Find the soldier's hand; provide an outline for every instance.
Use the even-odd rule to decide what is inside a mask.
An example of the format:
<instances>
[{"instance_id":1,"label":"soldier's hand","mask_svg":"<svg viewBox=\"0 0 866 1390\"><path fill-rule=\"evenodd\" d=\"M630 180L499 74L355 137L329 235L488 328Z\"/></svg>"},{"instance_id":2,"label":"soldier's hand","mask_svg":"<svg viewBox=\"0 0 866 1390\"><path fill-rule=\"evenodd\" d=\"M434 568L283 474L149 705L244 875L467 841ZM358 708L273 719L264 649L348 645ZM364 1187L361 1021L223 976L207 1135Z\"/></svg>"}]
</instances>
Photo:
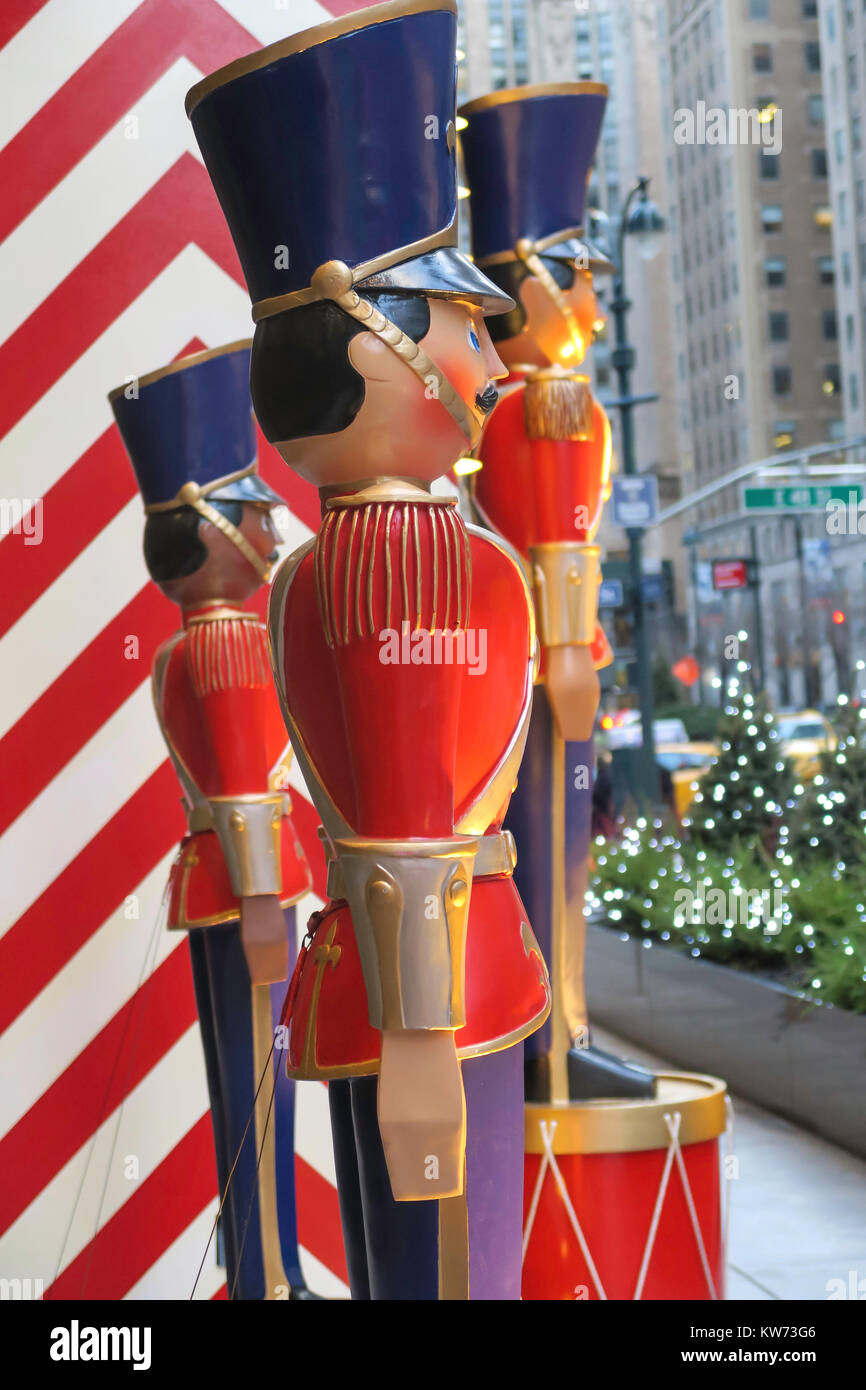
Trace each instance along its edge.
<instances>
[{"instance_id":1,"label":"soldier's hand","mask_svg":"<svg viewBox=\"0 0 866 1390\"><path fill-rule=\"evenodd\" d=\"M558 730L566 741L586 740L591 736L600 694L600 687L590 645L565 645L544 648L545 685Z\"/></svg>"},{"instance_id":2,"label":"soldier's hand","mask_svg":"<svg viewBox=\"0 0 866 1390\"><path fill-rule=\"evenodd\" d=\"M241 936L252 984L264 984L285 980L288 975L288 936L283 910L276 895L261 895L241 898Z\"/></svg>"}]
</instances>

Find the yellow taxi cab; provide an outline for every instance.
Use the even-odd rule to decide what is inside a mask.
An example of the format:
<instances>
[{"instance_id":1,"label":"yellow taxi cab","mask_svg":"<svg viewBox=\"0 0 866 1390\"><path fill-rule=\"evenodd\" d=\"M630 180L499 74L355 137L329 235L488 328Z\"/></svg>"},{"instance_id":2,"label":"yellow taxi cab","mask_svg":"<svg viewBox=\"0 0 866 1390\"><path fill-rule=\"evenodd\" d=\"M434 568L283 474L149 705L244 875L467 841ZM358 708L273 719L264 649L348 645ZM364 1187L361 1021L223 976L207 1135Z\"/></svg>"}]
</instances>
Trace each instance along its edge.
<instances>
[{"instance_id":1,"label":"yellow taxi cab","mask_svg":"<svg viewBox=\"0 0 866 1390\"><path fill-rule=\"evenodd\" d=\"M720 751L717 745L711 742L689 741L691 742L661 743L656 747L656 761L670 775L673 798L673 806L677 819L681 821L688 811L698 790L701 779L706 775Z\"/></svg>"},{"instance_id":2,"label":"yellow taxi cab","mask_svg":"<svg viewBox=\"0 0 866 1390\"><path fill-rule=\"evenodd\" d=\"M775 726L779 736L783 755L790 759L797 775L810 781L820 770L820 754L835 749L837 740L829 721L818 711L807 709L802 711L776 715Z\"/></svg>"}]
</instances>

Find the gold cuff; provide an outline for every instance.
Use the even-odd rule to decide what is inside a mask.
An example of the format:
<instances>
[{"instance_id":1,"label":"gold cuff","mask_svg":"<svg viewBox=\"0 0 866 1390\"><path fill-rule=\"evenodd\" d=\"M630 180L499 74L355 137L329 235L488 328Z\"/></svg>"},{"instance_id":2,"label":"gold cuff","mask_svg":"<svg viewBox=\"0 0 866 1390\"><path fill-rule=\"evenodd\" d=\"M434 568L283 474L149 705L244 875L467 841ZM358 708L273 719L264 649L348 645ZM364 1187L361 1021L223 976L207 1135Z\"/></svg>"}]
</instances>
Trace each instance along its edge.
<instances>
[{"instance_id":1,"label":"gold cuff","mask_svg":"<svg viewBox=\"0 0 866 1390\"><path fill-rule=\"evenodd\" d=\"M601 581L600 549L597 545L577 542L549 542L531 546L529 551L540 641L543 647L570 645L588 645L593 641L597 617L598 590Z\"/></svg>"}]
</instances>

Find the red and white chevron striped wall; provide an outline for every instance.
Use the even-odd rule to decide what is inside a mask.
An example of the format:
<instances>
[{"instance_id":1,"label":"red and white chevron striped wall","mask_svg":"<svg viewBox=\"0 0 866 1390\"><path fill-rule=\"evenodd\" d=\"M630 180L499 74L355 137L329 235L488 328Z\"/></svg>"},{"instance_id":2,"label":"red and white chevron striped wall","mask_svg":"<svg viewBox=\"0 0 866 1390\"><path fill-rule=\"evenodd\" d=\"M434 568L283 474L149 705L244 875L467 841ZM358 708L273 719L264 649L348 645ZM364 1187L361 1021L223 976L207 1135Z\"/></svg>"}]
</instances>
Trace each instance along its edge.
<instances>
[{"instance_id":1,"label":"red and white chevron striped wall","mask_svg":"<svg viewBox=\"0 0 866 1390\"><path fill-rule=\"evenodd\" d=\"M0 494L0 1188L0 1278L40 1280L49 1299L189 1298L216 1208L216 1185L204 1073L185 937L155 930L167 869L183 827L178 790L152 712L148 675L154 649L177 625L177 611L150 585L141 557L142 507L105 396L110 387L199 347L219 345L251 333L249 306L237 259L183 110L184 93L201 75L263 44L361 6L349 0L138 0L4 0L0 10ZM324 1086L298 1087L298 1224L310 1286L331 1297L347 1294ZM262 472L290 504L286 543L292 549L316 526L316 499L262 442ZM294 795L297 820L324 892L314 814L299 782ZM225 1297L224 1277L210 1251L196 1297ZM320 902L313 894L299 908L303 920Z\"/></svg>"}]
</instances>

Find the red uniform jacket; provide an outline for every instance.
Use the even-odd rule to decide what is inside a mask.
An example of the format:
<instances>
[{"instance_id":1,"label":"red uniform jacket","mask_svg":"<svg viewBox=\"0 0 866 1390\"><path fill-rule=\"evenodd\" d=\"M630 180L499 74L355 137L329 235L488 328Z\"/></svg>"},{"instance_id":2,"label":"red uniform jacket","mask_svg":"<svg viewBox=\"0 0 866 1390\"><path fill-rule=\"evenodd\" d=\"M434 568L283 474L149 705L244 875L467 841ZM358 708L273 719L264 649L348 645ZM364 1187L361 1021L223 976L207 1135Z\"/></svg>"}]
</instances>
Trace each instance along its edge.
<instances>
[{"instance_id":1,"label":"red uniform jacket","mask_svg":"<svg viewBox=\"0 0 866 1390\"><path fill-rule=\"evenodd\" d=\"M466 948L466 1024L455 1033L460 1056L483 1054L516 1043L540 1026L549 1011L548 974L512 878L512 841L499 830L517 775L531 703L535 640L531 600L519 561L499 540L464 524L444 498L338 506L327 512L318 537L286 560L271 593L269 624L278 687L295 751L329 836L419 840L463 834L482 837L469 902ZM350 911L339 898L314 917L288 994L288 1070L293 1076L325 1078L373 1072L378 1068L380 1033L369 1023L363 976ZM465 638L464 657L449 661L433 640L447 629Z\"/></svg>"},{"instance_id":2,"label":"red uniform jacket","mask_svg":"<svg viewBox=\"0 0 866 1390\"><path fill-rule=\"evenodd\" d=\"M483 521L510 542L529 563L529 546L550 542L592 542L600 522L603 505L609 495L612 454L610 423L601 405L592 399L588 438L531 438L527 428L524 403L527 384L534 372L513 372L501 388L501 399L486 424L478 452L483 467L472 476L474 502ZM592 649L596 667L607 666L614 657L603 631L597 624Z\"/></svg>"},{"instance_id":3,"label":"red uniform jacket","mask_svg":"<svg viewBox=\"0 0 866 1390\"><path fill-rule=\"evenodd\" d=\"M287 740L268 664L266 630L255 615L225 604L207 605L185 615L185 627L159 648L154 661L152 683L157 716L183 791L191 832L184 838L171 872L168 893L168 927L174 929L207 926L240 918L240 902L232 889L225 857L210 809L210 798L240 798L262 795L286 785ZM289 798L285 793L280 830L281 902L284 907L297 901L311 886L311 874L289 814Z\"/></svg>"}]
</instances>

